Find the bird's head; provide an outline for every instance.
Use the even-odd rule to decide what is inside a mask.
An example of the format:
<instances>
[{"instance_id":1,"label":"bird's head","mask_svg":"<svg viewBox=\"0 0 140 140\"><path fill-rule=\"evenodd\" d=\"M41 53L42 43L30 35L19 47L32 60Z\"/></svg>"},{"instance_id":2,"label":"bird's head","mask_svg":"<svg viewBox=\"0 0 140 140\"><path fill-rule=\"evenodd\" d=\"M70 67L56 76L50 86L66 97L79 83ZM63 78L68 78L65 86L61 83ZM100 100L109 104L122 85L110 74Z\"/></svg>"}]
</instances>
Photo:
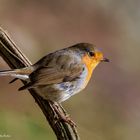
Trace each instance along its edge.
<instances>
[{"instance_id":1,"label":"bird's head","mask_svg":"<svg viewBox=\"0 0 140 140\"><path fill-rule=\"evenodd\" d=\"M88 43L81 43L77 44L71 47L75 48L76 48L76 49L79 55L80 54L82 58L82 60L87 66L89 68L93 70L100 62L109 62L109 59L105 58L104 59L103 53L96 48L95 45Z\"/></svg>"}]
</instances>

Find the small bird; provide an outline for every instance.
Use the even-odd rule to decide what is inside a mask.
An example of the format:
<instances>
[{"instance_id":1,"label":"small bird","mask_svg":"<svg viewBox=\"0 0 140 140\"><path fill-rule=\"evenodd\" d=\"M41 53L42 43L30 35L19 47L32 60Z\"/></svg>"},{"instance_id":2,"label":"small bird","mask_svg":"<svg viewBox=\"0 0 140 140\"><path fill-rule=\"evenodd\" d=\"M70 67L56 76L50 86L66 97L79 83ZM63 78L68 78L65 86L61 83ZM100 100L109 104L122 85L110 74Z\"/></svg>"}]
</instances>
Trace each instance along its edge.
<instances>
[{"instance_id":1,"label":"small bird","mask_svg":"<svg viewBox=\"0 0 140 140\"><path fill-rule=\"evenodd\" d=\"M11 70L6 70L0 71L0 76L9 76L27 81L29 82L25 85L19 88L19 90L31 89L35 89L40 96L46 100L60 103L68 99L72 96L84 89L87 85L91 77L93 71L97 65L101 62L109 62L109 59L105 58L104 58L102 53L96 49L95 45L88 43L78 43L78 44L56 51L45 56L33 65L24 68Z\"/></svg>"},{"instance_id":2,"label":"small bird","mask_svg":"<svg viewBox=\"0 0 140 140\"><path fill-rule=\"evenodd\" d=\"M27 84L19 88L19 90L32 89L36 90L39 95L44 99L49 101L53 107L60 119L70 124L75 126L75 124L66 114L66 116L62 114L58 108L58 104L55 102L60 103L68 99L72 96L84 89L87 85L92 75L93 71L97 65L101 62L109 62L109 59L105 58L104 58L102 53L96 49L95 45L88 43L78 43L78 44L56 51L45 56L33 65L26 67L18 69L10 70L6 70L0 71L0 76L10 76L16 78L11 82L15 81L15 79L19 79L27 81Z\"/></svg>"}]
</instances>

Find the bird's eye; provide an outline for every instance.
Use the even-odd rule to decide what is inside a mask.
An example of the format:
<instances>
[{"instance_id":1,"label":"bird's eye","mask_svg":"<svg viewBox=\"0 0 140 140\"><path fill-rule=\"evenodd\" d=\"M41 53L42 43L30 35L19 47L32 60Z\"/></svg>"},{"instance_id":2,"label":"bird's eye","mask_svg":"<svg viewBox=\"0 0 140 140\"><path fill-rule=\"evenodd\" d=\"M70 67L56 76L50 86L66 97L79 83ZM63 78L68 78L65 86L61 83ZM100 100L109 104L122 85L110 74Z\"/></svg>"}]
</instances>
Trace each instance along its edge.
<instances>
[{"instance_id":1,"label":"bird's eye","mask_svg":"<svg viewBox=\"0 0 140 140\"><path fill-rule=\"evenodd\" d=\"M88 52L89 56L91 57L95 56L95 53L93 52Z\"/></svg>"}]
</instances>

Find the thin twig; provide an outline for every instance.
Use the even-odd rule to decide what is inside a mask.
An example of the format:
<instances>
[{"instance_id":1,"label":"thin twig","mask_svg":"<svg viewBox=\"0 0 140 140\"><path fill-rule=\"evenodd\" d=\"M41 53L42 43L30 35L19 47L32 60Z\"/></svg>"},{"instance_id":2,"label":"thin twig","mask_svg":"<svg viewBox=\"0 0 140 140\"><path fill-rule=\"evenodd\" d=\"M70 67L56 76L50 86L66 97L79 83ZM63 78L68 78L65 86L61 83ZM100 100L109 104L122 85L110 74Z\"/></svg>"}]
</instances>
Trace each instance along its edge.
<instances>
[{"instance_id":1,"label":"thin twig","mask_svg":"<svg viewBox=\"0 0 140 140\"><path fill-rule=\"evenodd\" d=\"M76 129L75 126L71 126L71 125L59 119L58 118L57 112L55 112L55 110L51 104L47 101L38 96L37 91L30 89L29 91L30 93L33 97L45 116L54 132L58 140L77 140L81 139L79 137ZM1 56L6 62L10 67L12 69L19 68L32 65L31 64L31 63L18 47L15 44L5 31L1 28L0 29L0 54ZM66 115L66 112L63 107L59 104L58 103L58 108L63 115ZM21 81L25 84L27 82L23 81Z\"/></svg>"}]
</instances>

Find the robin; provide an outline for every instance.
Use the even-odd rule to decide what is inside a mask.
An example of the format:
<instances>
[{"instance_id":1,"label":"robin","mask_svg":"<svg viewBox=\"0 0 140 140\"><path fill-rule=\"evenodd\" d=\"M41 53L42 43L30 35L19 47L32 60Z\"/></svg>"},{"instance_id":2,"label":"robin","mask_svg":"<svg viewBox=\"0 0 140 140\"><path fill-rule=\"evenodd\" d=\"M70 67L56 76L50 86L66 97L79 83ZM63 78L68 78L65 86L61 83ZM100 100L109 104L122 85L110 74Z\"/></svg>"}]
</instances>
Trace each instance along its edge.
<instances>
[{"instance_id":1,"label":"robin","mask_svg":"<svg viewBox=\"0 0 140 140\"><path fill-rule=\"evenodd\" d=\"M72 96L84 89L88 83L91 77L93 71L97 65L101 62L109 62L109 59L103 57L103 54L99 51L96 48L93 44L85 43L80 43L70 47L62 49L46 55L36 63L33 65L24 68L11 70L5 70L0 72L0 76L10 76L27 81L29 82L25 85L19 88L19 90L32 89L33 89L37 90L39 95L46 100L60 103L68 99Z\"/></svg>"}]
</instances>

